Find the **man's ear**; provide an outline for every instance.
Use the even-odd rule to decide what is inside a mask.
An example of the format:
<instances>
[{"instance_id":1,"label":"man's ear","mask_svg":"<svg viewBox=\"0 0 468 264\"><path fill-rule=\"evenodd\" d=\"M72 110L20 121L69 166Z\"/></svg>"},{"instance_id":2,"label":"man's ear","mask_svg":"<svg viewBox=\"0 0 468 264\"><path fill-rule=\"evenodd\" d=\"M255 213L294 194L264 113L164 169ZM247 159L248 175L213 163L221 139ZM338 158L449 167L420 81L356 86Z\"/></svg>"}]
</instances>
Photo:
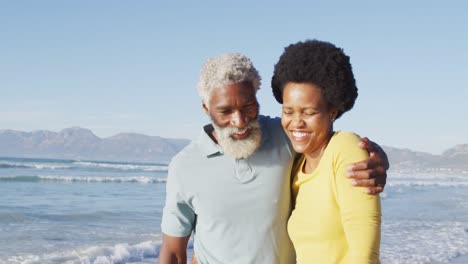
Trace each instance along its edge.
<instances>
[{"instance_id":1,"label":"man's ear","mask_svg":"<svg viewBox=\"0 0 468 264\"><path fill-rule=\"evenodd\" d=\"M206 114L209 114L208 108L205 103L206 102L202 102L202 106Z\"/></svg>"}]
</instances>

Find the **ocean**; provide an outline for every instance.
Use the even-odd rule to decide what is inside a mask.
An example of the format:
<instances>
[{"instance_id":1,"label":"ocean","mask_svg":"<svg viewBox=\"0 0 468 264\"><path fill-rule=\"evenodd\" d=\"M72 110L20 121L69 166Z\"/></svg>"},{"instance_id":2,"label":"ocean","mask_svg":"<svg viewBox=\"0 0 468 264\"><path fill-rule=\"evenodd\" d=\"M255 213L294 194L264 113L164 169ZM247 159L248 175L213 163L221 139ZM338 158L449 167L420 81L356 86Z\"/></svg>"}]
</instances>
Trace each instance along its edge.
<instances>
[{"instance_id":1,"label":"ocean","mask_svg":"<svg viewBox=\"0 0 468 264\"><path fill-rule=\"evenodd\" d=\"M161 241L160 221L165 195L165 185L167 174L167 164L154 164L19 158L0 158L0 263L155 263L158 257ZM468 173L426 172L390 172L385 192L381 195L383 210L381 260L382 264L468 263ZM193 252L192 243L189 244L189 255Z\"/></svg>"}]
</instances>

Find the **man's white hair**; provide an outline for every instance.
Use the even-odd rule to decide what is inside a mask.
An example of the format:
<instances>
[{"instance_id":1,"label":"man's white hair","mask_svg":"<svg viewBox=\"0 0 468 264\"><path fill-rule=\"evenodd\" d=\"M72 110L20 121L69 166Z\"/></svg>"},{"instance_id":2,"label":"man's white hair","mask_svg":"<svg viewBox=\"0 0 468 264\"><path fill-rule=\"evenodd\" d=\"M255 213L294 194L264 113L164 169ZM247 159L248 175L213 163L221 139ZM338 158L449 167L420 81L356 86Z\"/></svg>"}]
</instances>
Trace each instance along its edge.
<instances>
[{"instance_id":1,"label":"man's white hair","mask_svg":"<svg viewBox=\"0 0 468 264\"><path fill-rule=\"evenodd\" d=\"M250 59L243 55L238 53L227 53L222 55L210 58L208 60L201 69L198 85L198 94L206 104L208 104L212 91L226 86L232 84L247 81L251 83L256 92L260 88L261 80L258 72L253 65Z\"/></svg>"}]
</instances>

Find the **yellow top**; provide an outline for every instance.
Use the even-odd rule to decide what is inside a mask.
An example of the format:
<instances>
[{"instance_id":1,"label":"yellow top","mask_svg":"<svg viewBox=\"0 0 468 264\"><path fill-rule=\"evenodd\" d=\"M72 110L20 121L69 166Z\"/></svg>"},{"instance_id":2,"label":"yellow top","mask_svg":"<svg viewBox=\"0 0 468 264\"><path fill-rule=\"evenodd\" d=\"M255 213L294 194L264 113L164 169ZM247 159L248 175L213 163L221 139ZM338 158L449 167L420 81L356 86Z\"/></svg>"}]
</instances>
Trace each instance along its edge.
<instances>
[{"instance_id":1,"label":"yellow top","mask_svg":"<svg viewBox=\"0 0 468 264\"><path fill-rule=\"evenodd\" d=\"M353 187L348 179L344 175L349 164L366 159L368 155L366 151L359 148L357 144L361 139L352 132L336 132L332 137L314 173L306 174L301 171L304 165L304 156L298 161L292 187L295 200L295 207L288 223L288 231L295 248L297 257L297 263L311 264L318 263L351 263L356 264L379 263L380 230L381 214L380 199L378 195L367 195L364 187Z\"/></svg>"}]
</instances>

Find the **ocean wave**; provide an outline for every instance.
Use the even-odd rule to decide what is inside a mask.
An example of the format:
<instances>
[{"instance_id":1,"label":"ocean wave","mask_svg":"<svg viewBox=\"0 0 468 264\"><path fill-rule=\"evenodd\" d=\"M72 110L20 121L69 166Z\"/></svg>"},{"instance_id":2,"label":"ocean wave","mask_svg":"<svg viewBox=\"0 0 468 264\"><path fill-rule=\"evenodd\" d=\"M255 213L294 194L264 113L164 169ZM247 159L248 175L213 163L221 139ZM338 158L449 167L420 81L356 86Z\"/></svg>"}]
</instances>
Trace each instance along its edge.
<instances>
[{"instance_id":1,"label":"ocean wave","mask_svg":"<svg viewBox=\"0 0 468 264\"><path fill-rule=\"evenodd\" d=\"M468 254L468 223L448 221L439 222L425 221L393 221L391 222L383 222L382 227L381 261L386 264L409 264L446 263L455 258L462 255Z\"/></svg>"},{"instance_id":2,"label":"ocean wave","mask_svg":"<svg viewBox=\"0 0 468 264\"><path fill-rule=\"evenodd\" d=\"M147 241L134 245L124 244L118 244L114 246L94 246L85 249L46 254L40 256L38 255L14 256L8 258L7 262L10 263L35 264L50 263L75 263L114 264L121 264L131 262L141 261L148 258L158 258L161 241Z\"/></svg>"},{"instance_id":3,"label":"ocean wave","mask_svg":"<svg viewBox=\"0 0 468 264\"><path fill-rule=\"evenodd\" d=\"M46 161L33 161L29 160L23 161L14 161L0 160L0 169L26 169L49 170L72 170L76 169L83 170L105 170L128 171L162 172L168 171L168 166L164 164L148 164L126 163L108 162L86 161L61 161L53 162L48 160Z\"/></svg>"},{"instance_id":4,"label":"ocean wave","mask_svg":"<svg viewBox=\"0 0 468 264\"><path fill-rule=\"evenodd\" d=\"M452 173L451 174L438 172L426 173L421 172L415 173L407 173L389 172L389 178L392 179L442 179L447 180L445 179L460 180L468 180L468 175L459 173L460 174L456 174Z\"/></svg>"},{"instance_id":5,"label":"ocean wave","mask_svg":"<svg viewBox=\"0 0 468 264\"><path fill-rule=\"evenodd\" d=\"M134 171L138 170L139 171L146 171L150 172L155 171L167 171L168 168L167 165L160 165L138 164L117 163L95 162L89 162L77 161L79 162L74 162L73 164L80 167L81 168L85 167L92 168L97 168L112 169L128 171L129 170Z\"/></svg>"},{"instance_id":6,"label":"ocean wave","mask_svg":"<svg viewBox=\"0 0 468 264\"><path fill-rule=\"evenodd\" d=\"M394 180L389 178L387 181L386 187L468 187L468 181L464 181L442 180Z\"/></svg>"},{"instance_id":7,"label":"ocean wave","mask_svg":"<svg viewBox=\"0 0 468 264\"><path fill-rule=\"evenodd\" d=\"M0 212L0 223L5 222L12 222L16 223L20 222L25 221L28 219L25 215L21 213L9 212Z\"/></svg>"},{"instance_id":8,"label":"ocean wave","mask_svg":"<svg viewBox=\"0 0 468 264\"><path fill-rule=\"evenodd\" d=\"M144 261L150 263L156 263L158 258L161 244L160 240L156 241L147 241L132 245L125 243L117 244L113 246L94 246L83 249L66 251L58 253L52 253L41 255L36 255L14 256L8 258L6 262L11 263L34 264L51 263L53 264L58 263L107 264L121 264ZM191 240L188 246L189 252L193 252L193 245Z\"/></svg>"},{"instance_id":9,"label":"ocean wave","mask_svg":"<svg viewBox=\"0 0 468 264\"><path fill-rule=\"evenodd\" d=\"M69 169L73 168L73 166L60 164L52 164L42 163L44 164L38 163L15 163L4 162L0 163L0 168L5 169L11 168L40 169L38 170L47 169L53 169L51 170L60 169Z\"/></svg>"},{"instance_id":10,"label":"ocean wave","mask_svg":"<svg viewBox=\"0 0 468 264\"><path fill-rule=\"evenodd\" d=\"M160 183L165 183L167 178L157 178L146 176L139 176L117 177L95 176L13 176L11 177L0 177L0 182L74 182L107 183L143 183L147 184Z\"/></svg>"}]
</instances>

